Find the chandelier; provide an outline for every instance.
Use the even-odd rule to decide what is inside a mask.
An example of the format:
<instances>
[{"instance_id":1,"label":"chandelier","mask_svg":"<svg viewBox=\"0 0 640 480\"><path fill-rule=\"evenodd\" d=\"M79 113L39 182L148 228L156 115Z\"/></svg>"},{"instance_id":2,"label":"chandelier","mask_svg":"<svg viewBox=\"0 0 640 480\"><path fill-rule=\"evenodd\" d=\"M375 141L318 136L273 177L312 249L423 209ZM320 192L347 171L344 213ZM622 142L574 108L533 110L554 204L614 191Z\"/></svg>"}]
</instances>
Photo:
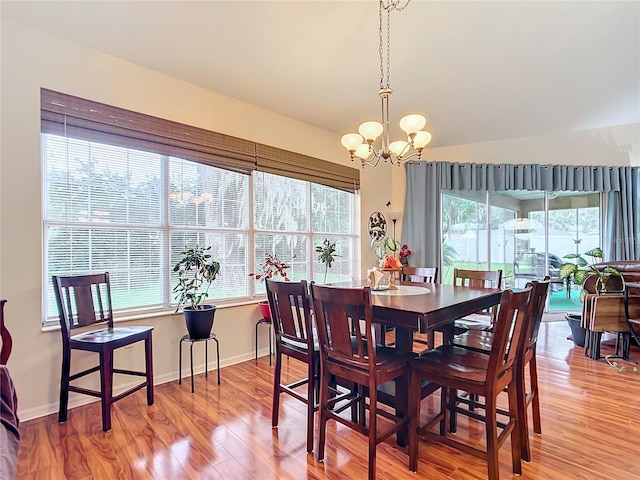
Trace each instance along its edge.
<instances>
[{"instance_id":1,"label":"chandelier","mask_svg":"<svg viewBox=\"0 0 640 480\"><path fill-rule=\"evenodd\" d=\"M381 159L394 165L401 165L405 162L415 157L420 158L422 149L431 141L432 135L427 131L423 130L426 124L425 116L418 114L410 114L401 118L400 127L407 135L407 140L399 140L390 142L389 99L392 92L390 85L390 14L392 10L403 11L411 0L407 0L404 5L400 7L400 0L379 0L379 47L380 69L380 88L377 94L381 97L382 111L382 122L372 121L366 121L359 126L358 133L347 133L341 139L342 145L348 150L352 160L356 157L360 158L363 167L367 165L375 167ZM373 144L381 135L381 144L377 149ZM386 42L383 28L385 23L383 12L386 13ZM386 69L383 61L386 57Z\"/></svg>"}]
</instances>

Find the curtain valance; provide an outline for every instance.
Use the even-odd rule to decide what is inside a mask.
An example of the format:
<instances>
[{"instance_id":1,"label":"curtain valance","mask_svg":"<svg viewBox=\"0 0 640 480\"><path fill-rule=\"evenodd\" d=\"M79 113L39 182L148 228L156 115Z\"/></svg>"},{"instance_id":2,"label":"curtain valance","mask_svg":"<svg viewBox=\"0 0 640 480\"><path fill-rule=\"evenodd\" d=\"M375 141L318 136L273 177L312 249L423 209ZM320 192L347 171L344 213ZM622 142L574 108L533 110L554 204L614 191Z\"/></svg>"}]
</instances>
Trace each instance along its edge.
<instances>
[{"instance_id":1,"label":"curtain valance","mask_svg":"<svg viewBox=\"0 0 640 480\"><path fill-rule=\"evenodd\" d=\"M623 187L621 180L627 176L637 167L548 165L526 164L487 164L436 162L412 162L406 165L408 170L426 168L440 173L431 172L440 179L440 189L447 190L502 191L509 190L585 191L600 192L607 192L620 191Z\"/></svg>"}]
</instances>

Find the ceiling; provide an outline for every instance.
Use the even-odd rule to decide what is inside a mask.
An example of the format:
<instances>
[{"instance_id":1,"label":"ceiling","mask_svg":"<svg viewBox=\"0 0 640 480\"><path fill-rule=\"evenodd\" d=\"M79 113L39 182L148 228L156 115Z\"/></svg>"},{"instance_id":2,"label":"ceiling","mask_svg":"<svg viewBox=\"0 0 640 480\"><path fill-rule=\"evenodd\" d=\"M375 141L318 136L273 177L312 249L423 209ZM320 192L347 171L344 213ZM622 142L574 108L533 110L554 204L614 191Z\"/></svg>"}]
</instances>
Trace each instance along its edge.
<instances>
[{"instance_id":1,"label":"ceiling","mask_svg":"<svg viewBox=\"0 0 640 480\"><path fill-rule=\"evenodd\" d=\"M640 1L501 1L442 2L413 0L403 12L393 12L391 19L391 122L394 126L405 113L420 112L426 115L434 147L546 134L640 122ZM128 61L339 134L356 130L361 121L380 118L377 0L344 1L1 1L2 16Z\"/></svg>"}]
</instances>

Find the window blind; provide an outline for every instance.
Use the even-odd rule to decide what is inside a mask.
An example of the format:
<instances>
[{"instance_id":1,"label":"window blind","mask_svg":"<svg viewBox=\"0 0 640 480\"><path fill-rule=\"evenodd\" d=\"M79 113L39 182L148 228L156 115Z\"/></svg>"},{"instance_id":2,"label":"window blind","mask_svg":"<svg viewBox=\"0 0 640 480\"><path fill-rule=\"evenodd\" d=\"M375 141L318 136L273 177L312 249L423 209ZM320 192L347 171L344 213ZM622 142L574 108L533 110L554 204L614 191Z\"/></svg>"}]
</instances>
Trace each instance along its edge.
<instances>
[{"instance_id":1,"label":"window blind","mask_svg":"<svg viewBox=\"0 0 640 480\"><path fill-rule=\"evenodd\" d=\"M322 184L348 192L354 192L360 188L360 170L353 168L322 160L270 146L256 144L257 170L263 172Z\"/></svg>"}]
</instances>

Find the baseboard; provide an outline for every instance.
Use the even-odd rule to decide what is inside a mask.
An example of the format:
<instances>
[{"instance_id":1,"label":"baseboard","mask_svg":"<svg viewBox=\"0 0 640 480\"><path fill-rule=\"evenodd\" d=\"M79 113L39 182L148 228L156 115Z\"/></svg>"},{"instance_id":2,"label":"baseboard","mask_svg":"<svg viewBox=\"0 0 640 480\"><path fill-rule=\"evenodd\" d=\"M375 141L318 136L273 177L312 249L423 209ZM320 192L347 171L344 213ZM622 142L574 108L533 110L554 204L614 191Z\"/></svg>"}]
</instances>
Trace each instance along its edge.
<instances>
[{"instance_id":1,"label":"baseboard","mask_svg":"<svg viewBox=\"0 0 640 480\"><path fill-rule=\"evenodd\" d=\"M18 411L18 416L21 422L27 421L53 414L58 414L59 403L57 402L43 405L28 409ZM70 409L101 401L97 398L72 392L69 396L69 401L68 408ZM254 359L254 352L249 353L225 359L220 363L221 371L221 386L224 385L224 367L241 363L245 361ZM178 370L159 376L154 376L154 386L174 381L178 382ZM137 381L133 381L126 384L120 385L114 391L114 396L136 385ZM189 378L190 374L188 362L185 370L183 367L183 378ZM217 367L214 357L214 362L209 362L209 372L214 371ZM194 369L194 375L205 373L202 365L200 368ZM268 355L268 348L258 351L258 356Z\"/></svg>"}]
</instances>

